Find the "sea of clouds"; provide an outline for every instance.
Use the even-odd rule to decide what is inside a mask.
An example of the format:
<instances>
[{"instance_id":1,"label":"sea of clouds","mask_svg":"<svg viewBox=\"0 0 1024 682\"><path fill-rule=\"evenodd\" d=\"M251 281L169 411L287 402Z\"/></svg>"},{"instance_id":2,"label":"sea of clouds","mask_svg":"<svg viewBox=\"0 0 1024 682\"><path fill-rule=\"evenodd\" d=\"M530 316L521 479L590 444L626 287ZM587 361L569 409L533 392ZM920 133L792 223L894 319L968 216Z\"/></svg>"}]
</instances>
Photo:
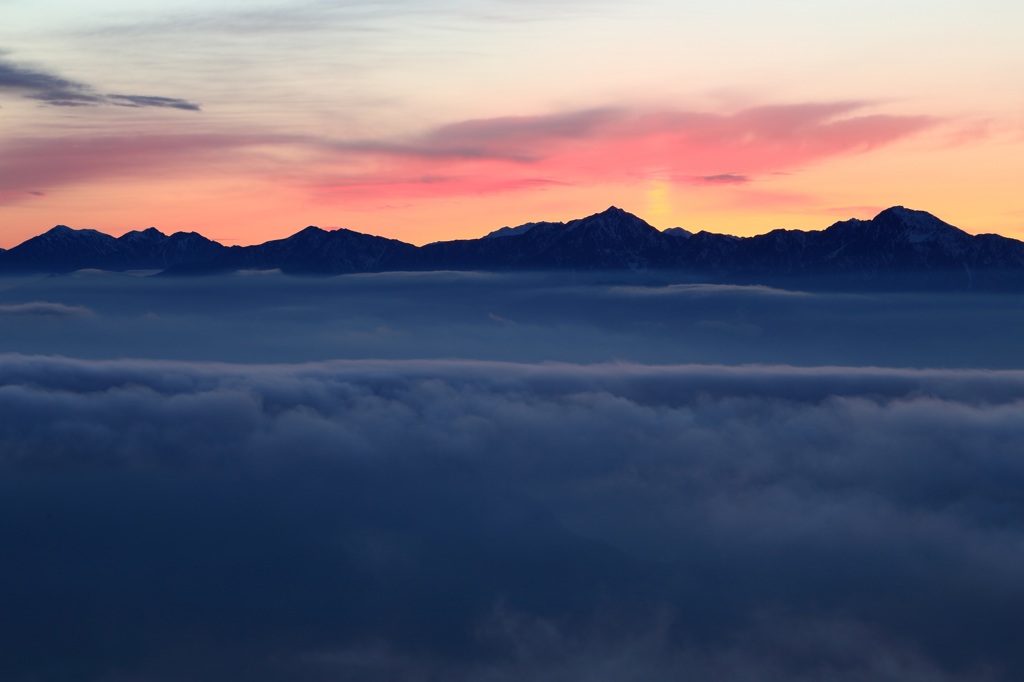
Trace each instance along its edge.
<instances>
[{"instance_id":1,"label":"sea of clouds","mask_svg":"<svg viewBox=\"0 0 1024 682\"><path fill-rule=\"evenodd\" d=\"M1019 339L1024 337L1024 297L1018 295L812 293L753 286L727 286L680 282L645 273L490 274L486 273L394 273L306 279L265 273L221 277L165 278L83 272L62 277L0 279L0 351L88 358L151 358L261 363L340 359L400 359L449 358L519 361L679 363L1021 368Z\"/></svg>"},{"instance_id":2,"label":"sea of clouds","mask_svg":"<svg viewBox=\"0 0 1024 682\"><path fill-rule=\"evenodd\" d=\"M87 273L71 277L8 281L0 299L0 679L122 682L404 680L441 682L734 680L742 682L1005 681L1024 679L1019 637L1024 609L1024 379L1007 335L1024 325L1019 297L813 294L749 287L448 274L303 280L273 276L172 281Z\"/></svg>"},{"instance_id":3,"label":"sea of clouds","mask_svg":"<svg viewBox=\"0 0 1024 682\"><path fill-rule=\"evenodd\" d=\"M343 361L288 365L243 365L143 360L90 361L10 354L0 358L1 544L5 547L0 670L5 679L201 679L372 679L559 680L582 679L904 680L1017 679L1024 671L1018 636L1024 591L1024 372L767 367L524 364L469 361Z\"/></svg>"}]
</instances>

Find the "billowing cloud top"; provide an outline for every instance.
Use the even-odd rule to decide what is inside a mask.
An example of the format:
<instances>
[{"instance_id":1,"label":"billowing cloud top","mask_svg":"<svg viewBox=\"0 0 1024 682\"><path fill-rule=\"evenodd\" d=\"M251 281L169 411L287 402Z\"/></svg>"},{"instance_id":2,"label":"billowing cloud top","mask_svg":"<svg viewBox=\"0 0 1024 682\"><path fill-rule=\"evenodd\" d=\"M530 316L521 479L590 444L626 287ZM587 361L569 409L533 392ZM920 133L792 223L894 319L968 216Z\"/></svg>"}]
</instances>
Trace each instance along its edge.
<instances>
[{"instance_id":1,"label":"billowing cloud top","mask_svg":"<svg viewBox=\"0 0 1024 682\"><path fill-rule=\"evenodd\" d=\"M226 669L245 671L248 679L439 678L454 680L739 678L751 680L1015 680L1024 672L1013 624L1024 604L1020 449L1024 444L1024 373L1004 372L767 367L529 365L462 361L344 362L267 366L139 361L88 361L11 355L0 357L0 508L5 549L0 672L8 679L63 675L73 670L117 670L128 678L214 680Z\"/></svg>"}]
</instances>

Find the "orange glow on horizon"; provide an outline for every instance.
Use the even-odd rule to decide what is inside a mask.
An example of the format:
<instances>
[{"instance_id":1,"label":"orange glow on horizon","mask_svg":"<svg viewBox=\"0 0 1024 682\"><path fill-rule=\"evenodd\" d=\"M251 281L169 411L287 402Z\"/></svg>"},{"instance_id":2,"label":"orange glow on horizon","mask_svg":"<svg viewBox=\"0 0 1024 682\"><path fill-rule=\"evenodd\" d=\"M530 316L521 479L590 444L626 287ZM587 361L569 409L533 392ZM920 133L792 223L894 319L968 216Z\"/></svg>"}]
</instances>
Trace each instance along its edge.
<instances>
[{"instance_id":1,"label":"orange glow on horizon","mask_svg":"<svg viewBox=\"0 0 1024 682\"><path fill-rule=\"evenodd\" d=\"M352 143L326 147L281 136L163 135L132 140L96 137L69 153L64 143L26 142L5 160L9 187L0 198L3 248L11 247L60 223L115 234L153 226L165 232L196 231L226 244L251 244L289 236L308 225L346 228L415 243L478 237L502 226L540 220L567 221L617 205L662 228L678 226L746 236L778 228L822 230L837 219L870 217L885 207L897 204L928 211L968 232L994 232L1024 238L1024 200L1019 201L1014 178L1024 177L1024 137L1011 130L966 129L938 124L928 117L861 114L856 104L755 107L731 114L597 110L555 115L481 120L443 126L417 137L389 143Z\"/></svg>"}]
</instances>

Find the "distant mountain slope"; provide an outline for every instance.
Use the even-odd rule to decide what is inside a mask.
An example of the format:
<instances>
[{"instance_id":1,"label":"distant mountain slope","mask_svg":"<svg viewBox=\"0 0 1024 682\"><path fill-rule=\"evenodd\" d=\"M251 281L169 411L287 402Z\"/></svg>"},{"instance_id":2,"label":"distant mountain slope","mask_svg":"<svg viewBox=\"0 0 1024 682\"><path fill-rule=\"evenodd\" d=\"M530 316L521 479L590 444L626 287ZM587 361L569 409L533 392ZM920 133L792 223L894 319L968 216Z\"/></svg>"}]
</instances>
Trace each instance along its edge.
<instances>
[{"instance_id":1,"label":"distant mountain slope","mask_svg":"<svg viewBox=\"0 0 1024 682\"><path fill-rule=\"evenodd\" d=\"M75 230L61 225L0 254L0 272L67 272L83 268L165 270L167 274L195 274L242 269L280 269L287 273L332 274L402 270L582 270L671 271L714 281L782 283L858 288L1024 289L1024 243L994 234L971 235L925 212L898 207L888 208L870 220L844 220L820 231L779 230L744 238L701 231L694 235L678 227L661 232L638 217L614 206L603 212L568 222L538 222L503 228L478 239L437 242L418 247L400 241L341 229L329 231L310 226L287 238L247 247L225 247L193 232L166 235L153 228L115 238L93 230Z\"/></svg>"},{"instance_id":2,"label":"distant mountain slope","mask_svg":"<svg viewBox=\"0 0 1024 682\"><path fill-rule=\"evenodd\" d=\"M91 229L75 230L60 224L46 232L0 254L0 272L30 272L63 273L86 268L94 268L118 271L138 269L162 269L180 264L204 262L227 250L224 246L193 232L188 233L180 232L167 236L155 228L130 232L118 238Z\"/></svg>"},{"instance_id":3,"label":"distant mountain slope","mask_svg":"<svg viewBox=\"0 0 1024 682\"><path fill-rule=\"evenodd\" d=\"M883 272L890 270L951 270L965 267L983 268L995 266L1015 268L1024 266L1020 242L992 235L974 237L924 212L893 206L869 221L855 220L842 221L821 232L776 231L748 239L747 266L776 271L819 273L841 271Z\"/></svg>"},{"instance_id":4,"label":"distant mountain slope","mask_svg":"<svg viewBox=\"0 0 1024 682\"><path fill-rule=\"evenodd\" d=\"M390 260L399 259L416 251L415 246L399 241L342 229L328 231L311 226L287 238L247 247L233 247L212 262L215 267L226 268L272 269L278 268L287 273L304 274L338 274L381 271L389 269L383 265Z\"/></svg>"},{"instance_id":5,"label":"distant mountain slope","mask_svg":"<svg viewBox=\"0 0 1024 682\"><path fill-rule=\"evenodd\" d=\"M499 231L481 239L438 242L422 246L417 255L416 267L426 269L542 270L551 269L619 270L675 268L683 251L679 239L664 234L641 219L619 208L612 207L601 213L564 223L530 223L529 229L509 228L510 232Z\"/></svg>"},{"instance_id":6,"label":"distant mountain slope","mask_svg":"<svg viewBox=\"0 0 1024 682\"><path fill-rule=\"evenodd\" d=\"M839 222L822 231L795 231L779 230L739 240L731 253L691 260L692 266L715 272L778 277L791 276L837 278L858 286L882 286L901 284L915 288L967 288L982 286L987 288L1024 283L1024 243L997 235L971 235L925 212L893 206L867 221L853 219Z\"/></svg>"}]
</instances>

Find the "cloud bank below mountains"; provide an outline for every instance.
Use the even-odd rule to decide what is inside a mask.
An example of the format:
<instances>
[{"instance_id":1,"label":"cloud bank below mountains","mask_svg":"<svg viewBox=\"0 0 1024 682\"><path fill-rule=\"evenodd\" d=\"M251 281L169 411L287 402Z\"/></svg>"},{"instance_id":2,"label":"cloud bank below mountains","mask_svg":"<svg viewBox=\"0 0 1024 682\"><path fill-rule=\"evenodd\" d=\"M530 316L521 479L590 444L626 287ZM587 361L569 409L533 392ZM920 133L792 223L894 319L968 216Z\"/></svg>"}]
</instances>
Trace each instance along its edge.
<instances>
[{"instance_id":1,"label":"cloud bank below mountains","mask_svg":"<svg viewBox=\"0 0 1024 682\"><path fill-rule=\"evenodd\" d=\"M344 361L289 365L242 365L156 361L92 361L0 355L0 511L7 578L0 585L0 676L15 680L72 674L78 679L213 680L230 673L251 679L642 680L698 679L791 680L1013 680L1024 674L1016 635L1024 598L1024 463L1024 372L829 368L532 364L455 361Z\"/></svg>"},{"instance_id":2,"label":"cloud bank below mountains","mask_svg":"<svg viewBox=\"0 0 1024 682\"><path fill-rule=\"evenodd\" d=\"M70 276L37 278L0 278L0 303L8 313L36 311L5 327L0 347L2 351L103 359L122 357L239 362L299 362L340 358L458 358L528 362L558 361L576 363L623 361L650 364L757 364L1019 368L1019 340L1024 334L1024 310L1018 296L990 295L867 294L863 295L794 292L765 287L711 285L667 279L648 273L391 273L323 278L236 275L193 279L151 278L84 271ZM40 301L70 309L86 308L92 315L40 315Z\"/></svg>"}]
</instances>

